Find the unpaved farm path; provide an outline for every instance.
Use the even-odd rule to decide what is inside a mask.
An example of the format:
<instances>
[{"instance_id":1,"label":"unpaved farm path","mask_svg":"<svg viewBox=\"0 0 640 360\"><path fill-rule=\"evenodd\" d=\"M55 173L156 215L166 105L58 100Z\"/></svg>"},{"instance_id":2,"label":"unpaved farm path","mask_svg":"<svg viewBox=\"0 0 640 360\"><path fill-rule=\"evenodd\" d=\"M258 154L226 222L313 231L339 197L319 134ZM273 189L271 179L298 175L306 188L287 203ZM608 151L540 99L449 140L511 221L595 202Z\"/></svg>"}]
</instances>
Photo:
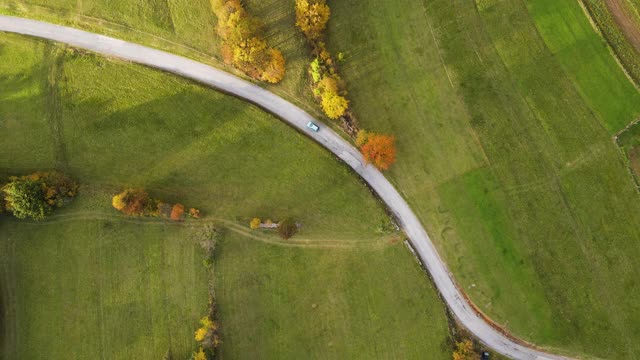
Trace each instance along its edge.
<instances>
[{"instance_id":1,"label":"unpaved farm path","mask_svg":"<svg viewBox=\"0 0 640 360\"><path fill-rule=\"evenodd\" d=\"M38 21L0 15L0 31L11 32L50 40L163 70L204 84L252 103L268 111L317 142L329 150L348 165L368 183L397 218L408 236L415 251L429 272L433 281L450 310L460 322L481 341L498 352L511 358L528 360L541 359L567 359L564 357L546 353L508 335L492 326L489 321L478 314L457 286L453 278L422 225L407 203L389 181L374 167L365 163L358 150L329 128L298 107L278 96L256 85L225 72L196 61L147 47L105 36L79 30ZM313 132L305 126L310 121L314 121L321 126L320 132ZM430 358L429 354L424 354L424 358Z\"/></svg>"},{"instance_id":2,"label":"unpaved farm path","mask_svg":"<svg viewBox=\"0 0 640 360\"><path fill-rule=\"evenodd\" d=\"M625 4L626 0L605 0L607 7L611 13L615 22L620 28L628 40L632 45L636 51L640 54L640 24L634 15L630 11L634 11L630 6L630 4Z\"/></svg>"}]
</instances>

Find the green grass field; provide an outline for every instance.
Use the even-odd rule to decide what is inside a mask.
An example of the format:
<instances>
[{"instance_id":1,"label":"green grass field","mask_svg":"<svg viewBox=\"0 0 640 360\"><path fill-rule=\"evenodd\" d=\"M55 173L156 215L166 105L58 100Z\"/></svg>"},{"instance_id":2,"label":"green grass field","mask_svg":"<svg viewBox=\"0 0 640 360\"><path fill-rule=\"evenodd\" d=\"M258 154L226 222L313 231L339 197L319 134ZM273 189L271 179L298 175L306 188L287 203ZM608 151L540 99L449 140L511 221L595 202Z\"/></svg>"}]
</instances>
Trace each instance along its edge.
<instances>
[{"instance_id":1,"label":"green grass field","mask_svg":"<svg viewBox=\"0 0 640 360\"><path fill-rule=\"evenodd\" d=\"M0 220L2 280L3 336L1 359L78 359L92 357L110 359L130 359L135 358L160 359L169 348L177 358L187 358L194 349L193 333L199 318L206 314L208 272L202 264L204 253L190 235L193 229L165 224L146 225L113 219L100 220L65 212L63 216L41 224Z\"/></svg>"},{"instance_id":2,"label":"green grass field","mask_svg":"<svg viewBox=\"0 0 640 360\"><path fill-rule=\"evenodd\" d=\"M337 358L348 349L354 356L418 358L423 351L445 359L451 351L445 310L430 282L396 234L384 235L376 230L387 218L381 205L349 170L319 146L253 106L186 81L147 68L93 56L41 41L4 34L0 36L0 133L0 176L54 168L66 171L82 183L78 199L43 223L20 222L6 218L0 220L3 331L2 358L39 358L62 359L95 356L112 359L161 358L170 347L177 358L186 358L196 346L193 335L200 317L206 313L208 276L196 235L208 223L228 229L216 257L216 284L224 346L219 350L230 359L248 352L264 358L296 357L302 354L314 358ZM206 217L180 226L153 219L127 219L110 207L110 196L126 186L143 186L155 197L200 208ZM284 243L272 234L248 231L248 220L255 215L277 219L290 215L304 224L298 236ZM317 303L316 313L304 307Z\"/></svg>"},{"instance_id":3,"label":"green grass field","mask_svg":"<svg viewBox=\"0 0 640 360\"><path fill-rule=\"evenodd\" d=\"M301 358L362 359L383 358L416 359L424 358L445 359L450 357L450 346L445 340L447 336L442 307L434 295L434 290L417 263L402 243L384 244L376 248L366 247L354 249L310 249L264 244L258 245L252 240L230 233L219 246L216 261L216 293L218 297L224 344L221 349L222 358L263 358L284 359Z\"/></svg>"}]
</instances>

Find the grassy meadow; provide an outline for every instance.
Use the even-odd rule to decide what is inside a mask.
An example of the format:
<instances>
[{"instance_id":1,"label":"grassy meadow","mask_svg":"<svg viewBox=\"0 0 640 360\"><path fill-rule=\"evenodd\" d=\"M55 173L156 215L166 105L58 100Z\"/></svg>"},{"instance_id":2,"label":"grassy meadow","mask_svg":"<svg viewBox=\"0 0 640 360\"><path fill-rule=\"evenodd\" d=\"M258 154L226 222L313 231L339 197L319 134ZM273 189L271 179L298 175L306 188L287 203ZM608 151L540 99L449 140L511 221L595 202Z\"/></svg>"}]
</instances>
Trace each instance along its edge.
<instances>
[{"instance_id":1,"label":"grassy meadow","mask_svg":"<svg viewBox=\"0 0 640 360\"><path fill-rule=\"evenodd\" d=\"M192 233L195 229L160 223L148 225L108 218L92 218L72 211L44 223L23 223L18 221L0 220L3 323L2 329L3 339L0 359L78 359L90 357L109 359L160 359L170 349L176 358L186 359L196 347L192 336L199 318L207 313L208 283L208 271L202 264L204 254Z\"/></svg>"},{"instance_id":2,"label":"grassy meadow","mask_svg":"<svg viewBox=\"0 0 640 360\"><path fill-rule=\"evenodd\" d=\"M335 53L344 52L346 61L339 66L349 88L352 105L362 127L375 131L393 133L398 139L398 162L388 174L420 217L464 290L483 311L516 335L545 347L579 355L619 359L633 358L640 349L640 306L640 287L635 280L640 250L640 198L628 170L629 162L611 137L640 116L639 96L576 1L518 0L406 1L363 0L359 1L329 1L333 13L328 30L328 47ZM204 0L174 7L195 15L193 23L208 24L189 29L146 17L115 7L100 22L85 4L46 2L48 7L33 6L36 1L1 1L3 12L21 14L76 25L167 49L216 64L214 22ZM288 74L283 83L269 88L318 114L307 87L305 68L310 60L307 46L294 26L293 1L276 0L246 1L248 10L265 21L269 40L286 54ZM117 142L119 134L104 123L105 140L67 147L82 159L85 149L99 153L109 148L101 142ZM72 160L68 165L90 179L90 161ZM169 189L169 178L148 181L159 189ZM67 113L87 116L83 123L93 123L86 110L62 109ZM116 166L121 175L132 170ZM162 7L153 7L163 19ZM134 13L143 14L143 4ZM83 92L69 92L83 98ZM96 0L82 3L101 4Z\"/></svg>"},{"instance_id":3,"label":"grassy meadow","mask_svg":"<svg viewBox=\"0 0 640 360\"><path fill-rule=\"evenodd\" d=\"M109 60L42 41L0 34L0 133L0 176L55 168L69 173L82 183L78 199L43 223L23 222L7 218L0 219L2 291L2 358L78 358L96 356L113 359L161 358L170 347L176 358L186 358L196 345L192 335L206 310L209 279L197 237L204 225L214 224L227 230L216 257L215 281L224 344L220 351L231 359L247 352L266 358L294 357L303 353L313 358L338 358L347 348L367 356L417 358L423 351L445 359L451 351L445 308L408 250L402 244L400 234L380 234L377 229L388 219L381 205L346 167L311 141L255 107L184 80L132 64ZM145 187L153 197L200 208L205 218L180 225L153 219L129 219L111 209L110 196L125 187ZM248 220L255 215L276 220L290 215L303 224L299 235L285 243L270 233L248 231ZM306 307L313 300L322 318Z\"/></svg>"}]
</instances>

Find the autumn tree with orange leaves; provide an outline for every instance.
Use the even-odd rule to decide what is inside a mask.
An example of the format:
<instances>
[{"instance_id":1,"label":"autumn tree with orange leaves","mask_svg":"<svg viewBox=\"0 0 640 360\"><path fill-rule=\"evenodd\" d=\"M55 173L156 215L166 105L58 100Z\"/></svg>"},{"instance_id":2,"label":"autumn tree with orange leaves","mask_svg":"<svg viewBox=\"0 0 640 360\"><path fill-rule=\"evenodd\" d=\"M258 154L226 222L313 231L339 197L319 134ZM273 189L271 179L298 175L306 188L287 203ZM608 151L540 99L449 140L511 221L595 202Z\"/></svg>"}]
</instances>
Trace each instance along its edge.
<instances>
[{"instance_id":1,"label":"autumn tree with orange leaves","mask_svg":"<svg viewBox=\"0 0 640 360\"><path fill-rule=\"evenodd\" d=\"M360 146L360 150L366 162L371 163L381 170L387 170L396 160L396 154L395 137L393 136L371 133L366 133L366 140L361 140L363 144Z\"/></svg>"},{"instance_id":2,"label":"autumn tree with orange leaves","mask_svg":"<svg viewBox=\"0 0 640 360\"><path fill-rule=\"evenodd\" d=\"M173 206L172 211L170 216L171 220L177 221L182 219L182 217L185 211L185 209L184 205L178 203Z\"/></svg>"}]
</instances>

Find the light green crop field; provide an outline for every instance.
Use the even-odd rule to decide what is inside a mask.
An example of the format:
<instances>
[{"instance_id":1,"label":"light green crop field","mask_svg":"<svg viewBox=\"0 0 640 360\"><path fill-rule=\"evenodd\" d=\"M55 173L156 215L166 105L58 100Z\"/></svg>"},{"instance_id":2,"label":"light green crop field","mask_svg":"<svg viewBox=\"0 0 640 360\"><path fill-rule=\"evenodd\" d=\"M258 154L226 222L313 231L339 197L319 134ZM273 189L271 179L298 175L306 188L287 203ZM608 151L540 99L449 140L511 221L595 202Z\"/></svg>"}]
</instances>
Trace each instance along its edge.
<instances>
[{"instance_id":1,"label":"light green crop field","mask_svg":"<svg viewBox=\"0 0 640 360\"><path fill-rule=\"evenodd\" d=\"M603 122L603 126L612 134L621 130L634 119L640 116L640 94L626 77L603 42L602 37L595 33L584 12L576 2L568 2L548 0L527 1L528 7L538 29L549 50L561 64L564 70L573 80L577 90L582 93L584 100Z\"/></svg>"},{"instance_id":2,"label":"light green crop field","mask_svg":"<svg viewBox=\"0 0 640 360\"><path fill-rule=\"evenodd\" d=\"M293 357L303 354L317 358L338 358L345 349L367 356L414 358L426 352L445 359L451 351L445 310L430 282L396 234L382 235L376 230L387 218L381 205L348 169L319 146L253 106L192 83L147 68L105 59L41 41L4 34L0 36L0 176L54 168L64 170L82 183L78 199L43 223L22 222L6 218L0 220L2 307L2 358L40 358L61 359L99 356L112 359L161 358L170 347L177 358L187 358L196 345L192 335L206 310L209 279L196 235L203 225L214 224L228 230L216 256L216 289L224 344L220 350L231 358L246 351L267 358ZM142 186L155 197L200 208L206 217L177 225L154 219L127 219L110 207L110 196L126 186ZM247 220L255 216L277 219L290 215L303 224L299 235L285 243L272 234L248 231ZM317 303L316 312L307 306Z\"/></svg>"},{"instance_id":3,"label":"light green crop field","mask_svg":"<svg viewBox=\"0 0 640 360\"><path fill-rule=\"evenodd\" d=\"M110 359L160 359L169 348L177 358L187 358L196 347L192 337L199 318L206 314L208 271L202 264L204 253L191 235L194 230L162 223L151 224L129 223L118 218L101 220L65 211L62 216L40 224L0 220L3 323L2 358L7 359L79 359L91 357Z\"/></svg>"}]
</instances>

